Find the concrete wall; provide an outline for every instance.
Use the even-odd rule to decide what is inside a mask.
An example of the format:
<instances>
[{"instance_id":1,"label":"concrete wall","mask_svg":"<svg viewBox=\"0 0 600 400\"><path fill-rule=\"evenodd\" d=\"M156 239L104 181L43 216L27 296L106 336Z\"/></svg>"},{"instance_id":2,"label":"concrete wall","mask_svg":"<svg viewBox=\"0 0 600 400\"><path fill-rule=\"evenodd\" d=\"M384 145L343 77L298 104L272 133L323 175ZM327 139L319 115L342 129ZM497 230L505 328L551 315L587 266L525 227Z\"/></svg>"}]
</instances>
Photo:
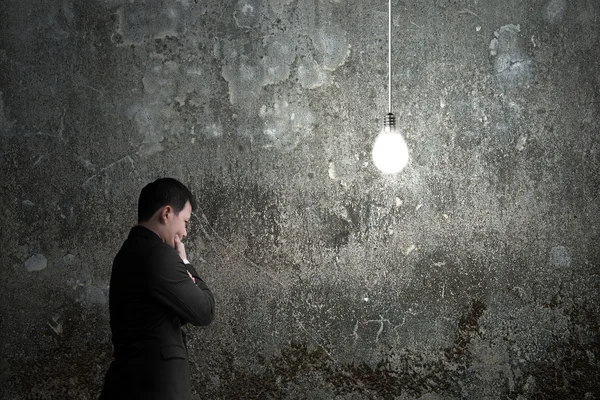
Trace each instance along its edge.
<instances>
[{"instance_id":1,"label":"concrete wall","mask_svg":"<svg viewBox=\"0 0 600 400\"><path fill-rule=\"evenodd\" d=\"M188 184L200 200L187 241L188 253L218 298L217 316L211 327L189 329L194 395L208 399L600 399L600 209L600 3L595 0L393 0L393 109L410 148L411 162L401 174L383 177L371 164L370 149L387 109L387 2L366 0L4 0L0 4L0 197L2 206L0 298L1 387L5 399L93 399L98 395L111 355L107 294L112 259L136 219L136 199L142 186L157 177L173 176Z\"/></svg>"}]
</instances>

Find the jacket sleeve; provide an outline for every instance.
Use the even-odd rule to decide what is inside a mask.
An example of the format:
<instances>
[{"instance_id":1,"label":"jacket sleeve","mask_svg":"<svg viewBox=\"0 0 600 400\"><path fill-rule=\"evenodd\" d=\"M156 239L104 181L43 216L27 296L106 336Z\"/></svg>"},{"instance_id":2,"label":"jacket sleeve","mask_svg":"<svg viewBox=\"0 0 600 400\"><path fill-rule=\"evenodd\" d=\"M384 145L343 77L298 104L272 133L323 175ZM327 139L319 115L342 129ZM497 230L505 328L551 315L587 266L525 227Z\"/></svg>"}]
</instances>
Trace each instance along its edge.
<instances>
[{"instance_id":1,"label":"jacket sleeve","mask_svg":"<svg viewBox=\"0 0 600 400\"><path fill-rule=\"evenodd\" d=\"M186 266L174 249L165 244L157 246L148 253L148 283L151 294L162 303L178 315L182 321L188 322L196 326L206 326L212 321L214 312L214 298L212 292L190 264ZM191 280L188 274L188 269L197 282L195 283Z\"/></svg>"}]
</instances>

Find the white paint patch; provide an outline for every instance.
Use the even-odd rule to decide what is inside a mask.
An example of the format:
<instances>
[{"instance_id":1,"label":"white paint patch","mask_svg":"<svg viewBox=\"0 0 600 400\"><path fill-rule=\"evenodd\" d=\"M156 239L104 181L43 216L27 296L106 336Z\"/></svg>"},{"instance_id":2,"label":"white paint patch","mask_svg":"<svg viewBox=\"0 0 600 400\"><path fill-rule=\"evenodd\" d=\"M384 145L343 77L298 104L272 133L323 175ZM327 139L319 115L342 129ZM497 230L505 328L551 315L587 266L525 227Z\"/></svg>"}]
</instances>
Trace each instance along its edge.
<instances>
[{"instance_id":1,"label":"white paint patch","mask_svg":"<svg viewBox=\"0 0 600 400\"><path fill-rule=\"evenodd\" d=\"M140 146L138 152L139 155L143 157L147 157L160 152L163 150L163 147L160 143L156 142L143 142Z\"/></svg>"},{"instance_id":2,"label":"white paint patch","mask_svg":"<svg viewBox=\"0 0 600 400\"><path fill-rule=\"evenodd\" d=\"M283 14L284 11L287 6L291 4L294 0L270 0L269 3L272 9L275 13L279 15Z\"/></svg>"},{"instance_id":3,"label":"white paint patch","mask_svg":"<svg viewBox=\"0 0 600 400\"><path fill-rule=\"evenodd\" d=\"M527 136L525 135L521 135L517 141L516 147L517 151L521 151L524 150L527 140Z\"/></svg>"},{"instance_id":4,"label":"white paint patch","mask_svg":"<svg viewBox=\"0 0 600 400\"><path fill-rule=\"evenodd\" d=\"M329 162L328 173L329 177L334 180L337 179L337 175L335 166L334 162Z\"/></svg>"},{"instance_id":5,"label":"white paint patch","mask_svg":"<svg viewBox=\"0 0 600 400\"><path fill-rule=\"evenodd\" d=\"M82 300L86 303L103 305L107 303L107 299L105 294L103 290L96 286L91 285L87 287L84 295Z\"/></svg>"},{"instance_id":6,"label":"white paint patch","mask_svg":"<svg viewBox=\"0 0 600 400\"><path fill-rule=\"evenodd\" d=\"M490 56L492 56L492 57L497 55L498 41L498 39L497 38L493 38L491 41L489 46Z\"/></svg>"},{"instance_id":7,"label":"white paint patch","mask_svg":"<svg viewBox=\"0 0 600 400\"><path fill-rule=\"evenodd\" d=\"M329 71L333 71L344 64L350 52L350 46L348 41L346 32L334 25L326 25L311 33L311 38L314 46L318 53L318 58L322 58L321 67Z\"/></svg>"},{"instance_id":8,"label":"white paint patch","mask_svg":"<svg viewBox=\"0 0 600 400\"><path fill-rule=\"evenodd\" d=\"M54 331L56 335L60 335L64 332L63 325L60 321L59 323L59 318L56 316L52 318L52 324L51 322L47 322L47 325Z\"/></svg>"},{"instance_id":9,"label":"white paint patch","mask_svg":"<svg viewBox=\"0 0 600 400\"><path fill-rule=\"evenodd\" d=\"M62 11L63 15L67 18L69 22L72 22L75 16L72 9L73 5L72 1L63 1L62 7Z\"/></svg>"},{"instance_id":10,"label":"white paint patch","mask_svg":"<svg viewBox=\"0 0 600 400\"><path fill-rule=\"evenodd\" d=\"M263 119L264 123L263 131L265 135L271 139L273 144L272 146L284 151L293 150L297 145L302 137L309 134L315 122L315 117L311 110L301 105L293 103L289 103L285 98L279 98L270 108L265 105L261 107L259 115Z\"/></svg>"},{"instance_id":11,"label":"white paint patch","mask_svg":"<svg viewBox=\"0 0 600 400\"><path fill-rule=\"evenodd\" d=\"M254 80L258 77L258 73L257 68L251 65L243 63L241 63L240 66L239 70L242 80L244 80L249 81Z\"/></svg>"},{"instance_id":12,"label":"white paint patch","mask_svg":"<svg viewBox=\"0 0 600 400\"><path fill-rule=\"evenodd\" d=\"M96 170L96 166L90 160L86 159L85 160L82 156L78 156L77 159L86 170L91 172L95 172Z\"/></svg>"},{"instance_id":13,"label":"white paint patch","mask_svg":"<svg viewBox=\"0 0 600 400\"><path fill-rule=\"evenodd\" d=\"M35 254L29 258L24 264L25 267L29 272L40 271L46 268L47 268L47 261L46 257L42 254Z\"/></svg>"},{"instance_id":14,"label":"white paint patch","mask_svg":"<svg viewBox=\"0 0 600 400\"><path fill-rule=\"evenodd\" d=\"M220 122L216 122L209 125L206 125L205 129L211 137L216 138L223 136L223 134L224 130L222 125Z\"/></svg>"},{"instance_id":15,"label":"white paint patch","mask_svg":"<svg viewBox=\"0 0 600 400\"><path fill-rule=\"evenodd\" d=\"M262 86L274 84L284 81L290 77L290 67L297 55L292 50L293 41L289 38L283 35L279 35L277 38L271 37L267 39L266 50L266 54L261 61L263 69L263 73Z\"/></svg>"},{"instance_id":16,"label":"white paint patch","mask_svg":"<svg viewBox=\"0 0 600 400\"><path fill-rule=\"evenodd\" d=\"M298 79L301 86L306 89L315 89L322 86L326 86L332 83L332 76L330 72L320 67L309 53L301 62L298 68Z\"/></svg>"},{"instance_id":17,"label":"white paint patch","mask_svg":"<svg viewBox=\"0 0 600 400\"><path fill-rule=\"evenodd\" d=\"M188 75L197 76L201 77L204 73L201 66L196 66L198 67L189 67L187 70Z\"/></svg>"},{"instance_id":18,"label":"white paint patch","mask_svg":"<svg viewBox=\"0 0 600 400\"><path fill-rule=\"evenodd\" d=\"M417 248L416 245L412 244L414 245L410 245L404 252L405 256L407 256L411 253Z\"/></svg>"},{"instance_id":19,"label":"white paint patch","mask_svg":"<svg viewBox=\"0 0 600 400\"><path fill-rule=\"evenodd\" d=\"M261 2L258 0L240 0L237 5L233 16L236 23L238 27L245 28L254 28L259 26L260 22L260 10Z\"/></svg>"},{"instance_id":20,"label":"white paint patch","mask_svg":"<svg viewBox=\"0 0 600 400\"><path fill-rule=\"evenodd\" d=\"M243 108L248 110L252 109L260 93L260 86L262 81L260 71L258 67L250 63L247 56L243 55L227 61L222 70L222 75L229 85L229 97L232 105L238 105Z\"/></svg>"},{"instance_id":21,"label":"white paint patch","mask_svg":"<svg viewBox=\"0 0 600 400\"><path fill-rule=\"evenodd\" d=\"M133 108L132 112L139 131L144 133L144 139L140 146L138 153L142 156L149 156L163 150L161 143L164 139L161 130L157 127L161 125L158 114L154 108L147 108L142 105L140 105Z\"/></svg>"},{"instance_id":22,"label":"white paint patch","mask_svg":"<svg viewBox=\"0 0 600 400\"><path fill-rule=\"evenodd\" d=\"M520 25L509 24L502 27L494 32L494 38L490 41L489 50L492 59L496 75L500 83L514 85L527 84L531 78L531 61L526 51L522 49L520 34L521 30Z\"/></svg>"},{"instance_id":23,"label":"white paint patch","mask_svg":"<svg viewBox=\"0 0 600 400\"><path fill-rule=\"evenodd\" d=\"M163 0L149 0L144 2L127 2L118 10L119 20L119 32L122 36L124 45L139 44L148 39L153 39L164 38L168 36L176 36L185 30L185 24L181 24L183 3L176 1L174 7L171 1Z\"/></svg>"},{"instance_id":24,"label":"white paint patch","mask_svg":"<svg viewBox=\"0 0 600 400\"><path fill-rule=\"evenodd\" d=\"M544 10L544 19L549 23L553 24L557 24L561 22L565 14L567 6L567 0L550 0L546 6Z\"/></svg>"},{"instance_id":25,"label":"white paint patch","mask_svg":"<svg viewBox=\"0 0 600 400\"><path fill-rule=\"evenodd\" d=\"M265 37L263 41L265 51L265 55L259 59L245 54L243 41L231 41L223 40L218 42L218 46L215 46L215 56L223 58L222 76L229 84L229 96L231 104L238 106L246 113L253 113L258 99L262 91L262 87L279 83L289 79L291 72L291 66L297 57L294 48L297 42L286 33L280 33L276 35Z\"/></svg>"},{"instance_id":26,"label":"white paint patch","mask_svg":"<svg viewBox=\"0 0 600 400\"><path fill-rule=\"evenodd\" d=\"M567 268L571 266L572 261L572 257L571 252L567 247L563 246L556 246L551 249L549 258L549 262L552 266L560 268Z\"/></svg>"}]
</instances>

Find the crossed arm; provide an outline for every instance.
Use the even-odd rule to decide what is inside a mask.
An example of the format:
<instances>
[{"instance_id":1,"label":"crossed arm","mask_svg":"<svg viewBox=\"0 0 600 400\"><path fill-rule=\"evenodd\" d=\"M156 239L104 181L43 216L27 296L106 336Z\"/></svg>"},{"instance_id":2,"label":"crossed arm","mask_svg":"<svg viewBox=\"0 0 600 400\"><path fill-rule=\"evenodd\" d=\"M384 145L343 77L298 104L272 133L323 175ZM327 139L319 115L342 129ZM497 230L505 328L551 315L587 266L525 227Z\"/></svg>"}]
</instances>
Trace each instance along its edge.
<instances>
[{"instance_id":1,"label":"crossed arm","mask_svg":"<svg viewBox=\"0 0 600 400\"><path fill-rule=\"evenodd\" d=\"M206 326L212 321L214 312L214 296L206 284L200 277L192 265L184 263L185 252L183 248L183 258L180 251L176 251L179 239L176 239L176 250L165 244L157 245L148 255L149 264L148 283L152 293L158 300L178 315L182 321L188 322L196 326Z\"/></svg>"}]
</instances>

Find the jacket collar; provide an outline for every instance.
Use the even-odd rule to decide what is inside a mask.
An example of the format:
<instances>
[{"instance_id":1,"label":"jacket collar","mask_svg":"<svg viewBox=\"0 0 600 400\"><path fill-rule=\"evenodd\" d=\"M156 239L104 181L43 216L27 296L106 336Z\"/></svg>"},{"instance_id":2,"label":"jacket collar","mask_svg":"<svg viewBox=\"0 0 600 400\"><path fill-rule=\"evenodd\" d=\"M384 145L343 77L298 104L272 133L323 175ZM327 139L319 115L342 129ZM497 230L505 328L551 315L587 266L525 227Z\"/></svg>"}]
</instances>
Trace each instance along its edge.
<instances>
[{"instance_id":1,"label":"jacket collar","mask_svg":"<svg viewBox=\"0 0 600 400\"><path fill-rule=\"evenodd\" d=\"M129 234L129 238L138 237L142 237L148 239L161 241L162 243L162 240L157 234L145 227L139 225L135 225L137 226L132 227Z\"/></svg>"}]
</instances>

